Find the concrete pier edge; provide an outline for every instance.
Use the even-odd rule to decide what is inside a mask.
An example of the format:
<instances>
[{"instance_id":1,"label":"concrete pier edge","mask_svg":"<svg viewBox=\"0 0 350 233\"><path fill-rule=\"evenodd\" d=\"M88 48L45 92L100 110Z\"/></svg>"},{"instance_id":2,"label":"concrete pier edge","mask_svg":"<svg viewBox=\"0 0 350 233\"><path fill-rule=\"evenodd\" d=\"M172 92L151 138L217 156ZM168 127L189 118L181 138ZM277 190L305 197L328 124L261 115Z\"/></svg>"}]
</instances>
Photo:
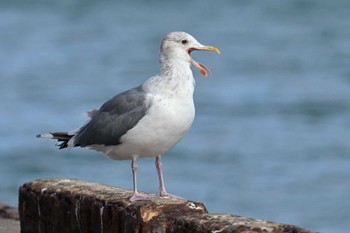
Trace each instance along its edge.
<instances>
[{"instance_id":1,"label":"concrete pier edge","mask_svg":"<svg viewBox=\"0 0 350 233\"><path fill-rule=\"evenodd\" d=\"M0 202L0 233L19 233L20 231L20 225L19 218L18 209L11 206L7 204Z\"/></svg>"}]
</instances>

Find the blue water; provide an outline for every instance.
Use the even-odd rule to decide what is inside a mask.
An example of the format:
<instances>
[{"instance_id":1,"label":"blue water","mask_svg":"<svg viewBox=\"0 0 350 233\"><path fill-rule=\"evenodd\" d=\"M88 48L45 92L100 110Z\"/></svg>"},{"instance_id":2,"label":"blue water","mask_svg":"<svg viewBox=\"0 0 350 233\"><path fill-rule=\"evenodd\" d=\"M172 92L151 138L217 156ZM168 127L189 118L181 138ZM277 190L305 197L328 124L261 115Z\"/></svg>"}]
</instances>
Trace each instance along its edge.
<instances>
[{"instance_id":1,"label":"blue water","mask_svg":"<svg viewBox=\"0 0 350 233\"><path fill-rule=\"evenodd\" d=\"M132 189L130 161L112 161L96 152L85 149L58 150L53 141L36 139L35 134L50 131L75 129L87 120L82 113L93 108L97 108L107 99L119 92L137 85L158 72L158 50L161 38L168 31L182 30L192 33L201 43L217 46L222 52L221 57L213 53L196 52L192 55L212 69L212 75L206 79L193 69L197 82L195 97L197 116L192 128L179 144L163 156L165 181L169 192L205 203L210 212L227 212L250 217L294 224L319 232L345 233L350 227L350 2L346 0L248 1L120 1L18 1L0 1L0 200L17 206L17 190L20 185L33 179L58 177L83 179ZM157 180L152 158L139 161L139 189L150 192L157 192Z\"/></svg>"}]
</instances>

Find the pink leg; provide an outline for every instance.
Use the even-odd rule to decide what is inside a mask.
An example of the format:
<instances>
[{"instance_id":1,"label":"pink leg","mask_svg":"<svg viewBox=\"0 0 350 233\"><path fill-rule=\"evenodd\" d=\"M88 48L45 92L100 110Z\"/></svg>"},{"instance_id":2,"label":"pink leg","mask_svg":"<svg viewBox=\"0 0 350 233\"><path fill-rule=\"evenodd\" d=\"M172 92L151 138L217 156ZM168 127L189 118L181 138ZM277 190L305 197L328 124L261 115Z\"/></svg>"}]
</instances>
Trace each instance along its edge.
<instances>
[{"instance_id":1,"label":"pink leg","mask_svg":"<svg viewBox=\"0 0 350 233\"><path fill-rule=\"evenodd\" d=\"M181 197L180 197L167 193L165 187L163 178L162 169L161 155L158 155L156 158L155 163L157 170L159 182L159 195L165 197L179 199L185 199Z\"/></svg>"},{"instance_id":2,"label":"pink leg","mask_svg":"<svg viewBox=\"0 0 350 233\"><path fill-rule=\"evenodd\" d=\"M140 200L148 199L155 196L156 195L148 194L143 194L138 192L137 189L137 180L136 176L137 168L138 167L136 162L137 158L135 157L133 157L131 165L133 177L133 195L130 199L131 202L134 202Z\"/></svg>"}]
</instances>

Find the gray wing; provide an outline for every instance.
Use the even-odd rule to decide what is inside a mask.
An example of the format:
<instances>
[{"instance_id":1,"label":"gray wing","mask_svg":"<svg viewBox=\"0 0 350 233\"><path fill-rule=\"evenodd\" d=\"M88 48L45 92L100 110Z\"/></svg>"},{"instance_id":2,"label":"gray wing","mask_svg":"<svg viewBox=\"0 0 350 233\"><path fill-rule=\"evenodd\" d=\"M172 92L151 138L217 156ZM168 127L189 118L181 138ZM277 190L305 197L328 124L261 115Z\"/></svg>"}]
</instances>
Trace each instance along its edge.
<instances>
[{"instance_id":1,"label":"gray wing","mask_svg":"<svg viewBox=\"0 0 350 233\"><path fill-rule=\"evenodd\" d=\"M85 147L93 144L106 145L117 145L121 143L120 138L129 130L135 126L145 115L151 104L146 102L146 94L141 85L139 87L128 90L115 96L103 104L99 110L94 112L90 121L77 132L74 138L74 146L78 146Z\"/></svg>"}]
</instances>

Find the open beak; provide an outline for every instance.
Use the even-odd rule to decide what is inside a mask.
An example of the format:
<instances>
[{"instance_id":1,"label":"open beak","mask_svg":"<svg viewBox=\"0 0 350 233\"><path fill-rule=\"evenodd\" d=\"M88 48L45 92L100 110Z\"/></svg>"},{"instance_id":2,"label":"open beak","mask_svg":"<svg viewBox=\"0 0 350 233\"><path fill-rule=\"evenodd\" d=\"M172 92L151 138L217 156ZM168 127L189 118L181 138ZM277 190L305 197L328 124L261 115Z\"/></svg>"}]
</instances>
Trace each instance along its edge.
<instances>
[{"instance_id":1,"label":"open beak","mask_svg":"<svg viewBox=\"0 0 350 233\"><path fill-rule=\"evenodd\" d=\"M220 50L218 48L211 46L206 46L202 45L204 46L192 47L187 50L189 56L191 52L195 50L209 51L213 51L219 54L220 54ZM191 58L191 64L198 68L201 73L205 76L208 76L208 73L210 73L210 71L206 66L199 62L197 62Z\"/></svg>"}]
</instances>

